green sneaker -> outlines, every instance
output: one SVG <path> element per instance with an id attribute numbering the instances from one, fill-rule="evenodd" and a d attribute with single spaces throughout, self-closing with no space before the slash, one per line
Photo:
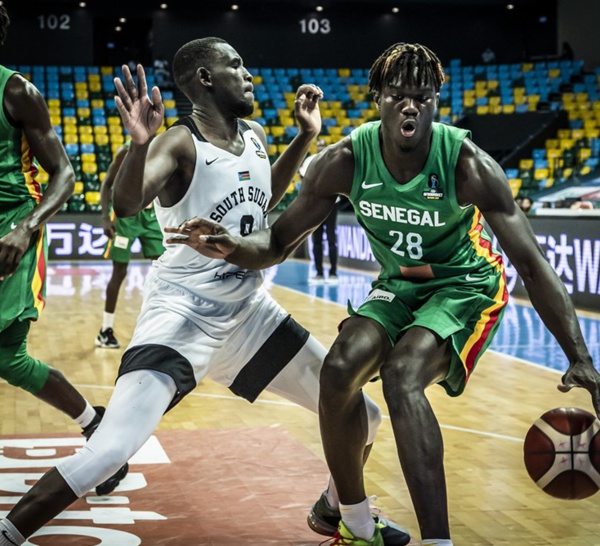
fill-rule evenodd
<path id="1" fill-rule="evenodd" d="M 335 536 L 341 521 L 341 515 L 338 509 L 332 508 L 328 502 L 324 492 L 313 506 L 307 518 L 307 522 L 310 528 L 316 533 L 327 536 Z M 384 546 L 406 546 L 410 541 L 410 536 L 407 531 L 392 521 L 374 514 L 373 516 L 375 523 L 381 534 Z"/>
<path id="2" fill-rule="evenodd" d="M 369 540 L 359 538 L 355 537 L 347 528 L 344 523 L 340 521 L 338 529 L 333 538 L 323 542 L 320 546 L 327 543 L 331 546 L 385 546 L 382 538 L 380 529 L 376 526 L 374 536 Z"/>

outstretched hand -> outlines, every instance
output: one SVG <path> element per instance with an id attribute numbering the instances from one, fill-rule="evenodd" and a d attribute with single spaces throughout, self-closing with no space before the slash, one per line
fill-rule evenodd
<path id="1" fill-rule="evenodd" d="M 236 237 L 232 236 L 226 228 L 211 220 L 196 217 L 183 223 L 177 227 L 165 227 L 164 231 L 175 235 L 166 239 L 166 244 L 179 244 L 185 245 L 207 257 L 215 259 L 224 259 L 237 249 L 239 243 Z"/>
<path id="2" fill-rule="evenodd" d="M 557 388 L 562 392 L 567 392 L 576 387 L 587 389 L 590 393 L 596 415 L 600 420 L 600 373 L 594 368 L 593 364 L 587 365 L 583 363 L 576 363 L 570 367 L 568 371 L 562 376 L 562 382 Z"/>
<path id="3" fill-rule="evenodd" d="M 294 107 L 295 117 L 300 127 L 300 131 L 316 135 L 320 133 L 321 129 L 321 117 L 318 103 L 323 97 L 323 92 L 319 87 L 313 84 L 303 84 L 297 89 Z"/>
<path id="4" fill-rule="evenodd" d="M 148 89 L 143 66 L 138 63 L 137 68 L 138 85 L 134 80 L 129 69 L 125 64 L 122 68 L 124 83 L 118 78 L 113 79 L 118 96 L 114 97 L 116 105 L 125 127 L 128 131 L 134 143 L 139 144 L 145 144 L 154 136 L 163 123 L 164 117 L 164 107 L 159 88 L 155 86 L 151 89 L 152 98 L 148 98 Z"/>

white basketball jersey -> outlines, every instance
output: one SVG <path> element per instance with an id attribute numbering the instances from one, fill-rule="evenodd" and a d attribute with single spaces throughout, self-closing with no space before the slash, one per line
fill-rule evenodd
<path id="1" fill-rule="evenodd" d="M 271 198 L 271 168 L 267 153 L 255 132 L 243 121 L 238 122 L 245 145 L 243 153 L 238 156 L 215 146 L 203 139 L 193 122 L 189 118 L 178 121 L 191 129 L 196 150 L 196 162 L 193 177 L 186 195 L 174 206 L 162 207 L 156 198 L 155 203 L 156 216 L 161 227 L 176 226 L 196 216 L 212 219 L 225 227 L 234 235 L 247 235 L 254 231 L 267 227 L 268 204 Z M 210 259 L 183 245 L 165 244 L 166 251 L 154 264 L 157 276 L 161 279 L 185 289 L 202 298 L 211 300 L 234 301 L 244 299 L 256 290 L 263 282 L 263 272 L 240 268 L 223 260 Z"/>

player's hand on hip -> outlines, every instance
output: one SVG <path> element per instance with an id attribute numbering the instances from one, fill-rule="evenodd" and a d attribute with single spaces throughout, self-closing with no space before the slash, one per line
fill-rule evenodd
<path id="1" fill-rule="evenodd" d="M 300 132 L 310 133 L 315 136 L 319 134 L 321 130 L 321 126 L 322 122 L 319 107 L 319 100 L 323 98 L 323 91 L 317 86 L 313 84 L 302 84 L 297 91 L 294 105 L 295 117 L 299 125 Z"/>
<path id="2" fill-rule="evenodd" d="M 589 392 L 592 398 L 592 401 L 597 417 L 600 418 L 600 375 L 591 361 L 585 361 L 577 362 L 570 366 L 568 370 L 562 377 L 562 382 L 557 388 L 562 392 L 567 392 L 576 387 L 583 388 Z"/>
<path id="3" fill-rule="evenodd" d="M 154 136 L 163 123 L 164 117 L 164 107 L 159 88 L 155 85 L 151 91 L 151 99 L 149 95 L 143 65 L 137 64 L 137 86 L 129 69 L 126 65 L 122 67 L 124 82 L 115 77 L 114 82 L 117 93 L 115 100 L 116 105 L 125 127 L 128 131 L 134 143 L 139 144 L 145 144 Z"/>
<path id="4" fill-rule="evenodd" d="M 196 217 L 183 223 L 177 227 L 165 227 L 164 232 L 174 234 L 166 239 L 166 244 L 182 244 L 187 246 L 207 257 L 215 259 L 224 259 L 237 249 L 239 244 L 237 238 L 231 235 L 226 228 L 214 221 L 203 218 Z"/>

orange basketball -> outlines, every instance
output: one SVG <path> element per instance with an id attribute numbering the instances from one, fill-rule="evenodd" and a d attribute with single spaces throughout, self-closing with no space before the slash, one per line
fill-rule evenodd
<path id="1" fill-rule="evenodd" d="M 524 444 L 524 461 L 528 474 L 539 487 L 550 495 L 563 499 L 581 499 L 591 496 L 600 489 L 600 421 L 592 414 L 584 410 L 576 408 L 556 408 L 545 413 L 534 423 L 527 433 Z"/>

